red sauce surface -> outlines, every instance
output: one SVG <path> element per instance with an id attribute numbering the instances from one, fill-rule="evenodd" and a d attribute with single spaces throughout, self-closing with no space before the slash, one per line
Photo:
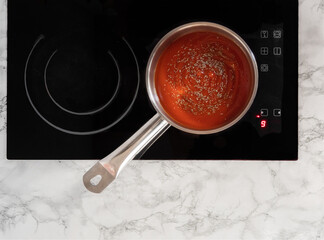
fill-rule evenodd
<path id="1" fill-rule="evenodd" d="M 216 33 L 210 32 L 197 32 L 185 35 L 174 41 L 164 52 L 161 56 L 156 67 L 155 78 L 155 83 L 158 96 L 161 104 L 170 117 L 181 125 L 187 128 L 199 130 L 207 130 L 216 128 L 224 125 L 233 120 L 245 107 L 249 100 L 253 86 L 251 69 L 248 61 L 242 50 L 234 43 L 230 40 Z"/>

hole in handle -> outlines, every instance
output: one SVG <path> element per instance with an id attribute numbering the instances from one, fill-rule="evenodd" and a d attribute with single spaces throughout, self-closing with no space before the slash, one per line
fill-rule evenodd
<path id="1" fill-rule="evenodd" d="M 99 193 L 103 191 L 110 183 L 114 181 L 115 177 L 116 176 L 112 175 L 99 161 L 83 175 L 83 182 L 85 187 L 90 191 L 95 193 Z"/>
<path id="2" fill-rule="evenodd" d="M 98 174 L 99 175 L 97 175 L 90 179 L 90 181 L 91 185 L 96 186 L 99 184 L 102 179 L 102 176 Z"/>

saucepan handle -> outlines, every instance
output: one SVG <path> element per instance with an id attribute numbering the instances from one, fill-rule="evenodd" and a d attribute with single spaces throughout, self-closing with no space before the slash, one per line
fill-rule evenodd
<path id="1" fill-rule="evenodd" d="M 162 119 L 160 115 L 156 114 L 144 125 L 133 135 L 125 142 L 114 151 L 106 157 L 98 162 L 90 169 L 84 174 L 83 179 L 84 184 L 86 188 L 90 191 L 95 193 L 99 193 L 103 191 L 110 183 L 116 179 L 116 178 L 127 164 L 136 157 L 143 153 L 166 131 L 170 126 L 170 125 L 166 120 Z"/>

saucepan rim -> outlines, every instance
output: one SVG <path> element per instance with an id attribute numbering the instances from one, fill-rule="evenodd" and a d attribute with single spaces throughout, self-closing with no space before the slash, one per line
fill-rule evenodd
<path id="1" fill-rule="evenodd" d="M 258 68 L 256 60 L 252 51 L 244 40 L 236 33 L 230 29 L 222 25 L 211 22 L 191 22 L 175 28 L 162 37 L 151 52 L 146 69 L 146 87 L 149 98 L 153 106 L 163 119 L 167 121 L 169 124 L 178 129 L 185 132 L 195 134 L 211 134 L 219 132 L 229 128 L 237 123 L 247 113 L 254 101 L 258 87 Z M 222 126 L 213 129 L 203 130 L 191 129 L 178 124 L 164 109 L 161 104 L 155 88 L 155 71 L 159 58 L 167 47 L 178 38 L 184 35 L 194 32 L 200 32 L 202 31 L 210 31 L 215 32 L 233 41 L 243 52 L 248 60 L 253 76 L 253 88 L 248 102 L 243 110 L 231 121 Z"/>

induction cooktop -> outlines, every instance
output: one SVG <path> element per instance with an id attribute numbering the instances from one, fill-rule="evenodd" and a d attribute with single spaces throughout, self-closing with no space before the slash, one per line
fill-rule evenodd
<path id="1" fill-rule="evenodd" d="M 10 0 L 8 4 L 8 66 L 7 159 L 102 159 L 126 140 L 149 119 L 155 114 L 145 90 L 145 69 L 148 58 L 155 45 L 167 32 L 180 25 L 195 21 L 207 21 L 221 24 L 235 31 L 246 41 L 256 57 L 259 73 L 259 87 L 254 103 L 246 115 L 234 126 L 222 132 L 209 135 L 196 135 L 182 132 L 172 127 L 150 147 L 140 159 L 192 159 L 297 160 L 298 82 L 298 0 L 252 0 L 248 1 L 232 0 L 225 1 L 205 0 L 193 2 L 178 0 L 137 1 L 133 0 Z"/>

